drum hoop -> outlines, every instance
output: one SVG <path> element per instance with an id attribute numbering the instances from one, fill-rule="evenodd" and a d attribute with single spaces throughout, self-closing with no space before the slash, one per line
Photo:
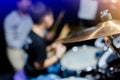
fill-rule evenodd
<path id="1" fill-rule="evenodd" d="M 96 62 L 96 64 L 93 64 L 89 66 L 87 66 L 83 68 L 76 70 L 75 68 L 74 71 L 81 71 L 85 70 L 89 67 L 93 67 L 92 68 L 96 66 L 97 64 L 99 62 Z M 61 64 L 62 67 L 68 70 L 73 70 L 73 69 L 68 68 L 68 66 L 64 65 Z M 91 46 L 88 46 L 88 49 L 90 47 L 98 49 L 99 52 L 99 49 L 95 47 Z M 71 51 L 71 50 L 71 49 L 66 52 L 67 53 Z M 80 45 L 78 48 L 82 48 Z M 60 60 L 60 63 L 63 63 L 61 61 L 63 60 Z"/>

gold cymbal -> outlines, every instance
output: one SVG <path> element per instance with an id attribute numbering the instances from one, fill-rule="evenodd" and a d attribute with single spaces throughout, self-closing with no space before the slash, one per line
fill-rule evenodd
<path id="1" fill-rule="evenodd" d="M 109 21 L 102 22 L 94 27 L 89 28 L 84 30 L 71 35 L 65 38 L 58 40 L 56 41 L 63 43 L 70 43 L 82 41 L 89 40 L 102 37 L 109 36 L 113 35 L 118 34 L 120 33 L 120 21 L 119 20 L 115 20 L 113 19 L 111 20 L 107 20 Z"/>

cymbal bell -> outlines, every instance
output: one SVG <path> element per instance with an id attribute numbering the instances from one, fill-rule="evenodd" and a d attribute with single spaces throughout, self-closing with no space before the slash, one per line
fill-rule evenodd
<path id="1" fill-rule="evenodd" d="M 112 20 L 110 20 L 103 22 L 102 22 L 94 27 L 89 28 L 84 30 L 71 35 L 65 38 L 57 40 L 58 42 L 65 43 L 70 43 L 82 41 L 89 40 L 102 37 L 109 36 L 113 35 L 118 34 L 120 33 L 120 21 L 118 20 L 110 19 Z"/>

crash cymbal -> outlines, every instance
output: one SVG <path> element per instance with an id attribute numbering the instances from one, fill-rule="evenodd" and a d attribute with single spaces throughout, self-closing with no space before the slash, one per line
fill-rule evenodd
<path id="1" fill-rule="evenodd" d="M 65 38 L 58 40 L 58 42 L 65 43 L 70 43 L 82 41 L 89 40 L 102 37 L 109 36 L 113 35 L 118 34 L 120 33 L 120 21 L 118 20 L 114 20 L 112 19 L 104 22 L 102 22 L 94 27 L 89 28 L 84 30 L 71 35 Z"/>

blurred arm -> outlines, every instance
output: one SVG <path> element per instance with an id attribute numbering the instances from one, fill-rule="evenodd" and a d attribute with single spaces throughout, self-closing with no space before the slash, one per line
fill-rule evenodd
<path id="1" fill-rule="evenodd" d="M 56 49 L 56 55 L 55 55 L 52 57 L 47 59 L 42 63 L 41 63 L 37 61 L 34 63 L 35 67 L 39 70 L 41 70 L 47 68 L 52 65 L 56 63 L 64 54 L 66 50 L 66 47 L 63 45 L 58 45 Z"/>

